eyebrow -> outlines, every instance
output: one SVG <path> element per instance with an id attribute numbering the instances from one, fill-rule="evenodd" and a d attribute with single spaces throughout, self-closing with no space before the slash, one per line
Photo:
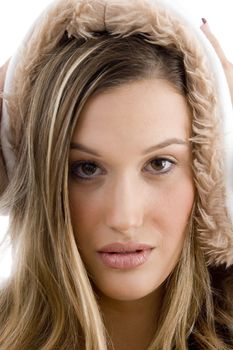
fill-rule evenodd
<path id="1" fill-rule="evenodd" d="M 150 147 L 143 151 L 142 155 L 145 155 L 153 151 L 163 148 L 167 147 L 174 144 L 179 145 L 189 146 L 189 142 L 181 139 L 176 138 L 172 138 L 170 139 L 165 140 L 162 142 L 157 144 Z M 101 156 L 99 153 L 92 149 L 82 144 L 73 142 L 70 145 L 70 149 L 73 149 L 81 151 L 98 157 L 102 157 Z"/>

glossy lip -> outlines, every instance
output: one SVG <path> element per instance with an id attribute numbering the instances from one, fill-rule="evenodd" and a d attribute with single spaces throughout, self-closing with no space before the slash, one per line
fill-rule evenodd
<path id="1" fill-rule="evenodd" d="M 103 263 L 109 268 L 124 270 L 128 270 L 136 268 L 144 264 L 148 260 L 151 253 L 154 247 L 150 245 L 144 243 L 132 242 L 114 242 L 103 247 L 98 253 Z"/>
<path id="2" fill-rule="evenodd" d="M 120 243 L 122 242 L 115 242 L 105 246 L 98 251 L 100 253 L 129 253 L 138 251 L 142 251 L 149 250 L 155 248 L 150 245 L 142 243 L 132 242 Z"/>

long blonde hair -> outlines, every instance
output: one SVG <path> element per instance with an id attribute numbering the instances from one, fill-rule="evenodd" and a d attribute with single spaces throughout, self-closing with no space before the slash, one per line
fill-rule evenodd
<path id="1" fill-rule="evenodd" d="M 25 98 L 19 102 L 23 121 L 17 137 L 12 141 L 17 159 L 13 177 L 1 200 L 1 207 L 10 209 L 10 221 L 9 230 L 14 258 L 12 273 L 7 283 L 0 291 L 0 346 L 2 350 L 42 350 L 67 349 L 106 350 L 112 345 L 105 328 L 98 302 L 75 242 L 70 216 L 68 192 L 68 155 L 72 134 L 83 106 L 90 96 L 135 80 L 159 78 L 168 80 L 182 94 L 186 96 L 188 103 L 196 96 L 189 94 L 189 81 L 186 75 L 182 54 L 173 48 L 161 47 L 151 43 L 141 33 L 124 38 L 111 37 L 108 33 L 103 32 L 88 40 L 69 37 L 65 34 L 50 55 L 42 56 L 30 72 L 31 90 Z M 157 329 L 149 350 L 187 349 L 189 339 L 201 349 L 226 350 L 230 348 L 216 328 L 216 324 L 226 326 L 227 322 L 232 322 L 232 318 L 226 307 L 214 304 L 211 283 L 211 275 L 208 269 L 206 259 L 199 240 L 198 228 L 205 229 L 203 222 L 201 223 L 199 210 L 201 203 L 197 198 L 190 221 L 189 230 L 181 257 L 175 269 L 165 283 L 166 289 Z M 194 179 L 199 178 L 194 165 Z M 198 128 L 196 119 L 194 135 Z M 205 100 L 205 104 L 214 102 Z"/>

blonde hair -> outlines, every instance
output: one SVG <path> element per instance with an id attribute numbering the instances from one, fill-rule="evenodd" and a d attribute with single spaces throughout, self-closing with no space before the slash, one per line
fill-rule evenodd
<path id="1" fill-rule="evenodd" d="M 211 283 L 211 276 L 208 270 L 206 258 L 201 245 L 200 232 L 206 229 L 205 222 L 199 218 L 206 213 L 201 211 L 203 198 L 199 195 L 204 191 L 198 166 L 204 164 L 208 158 L 208 152 L 197 152 L 202 135 L 200 131 L 203 125 L 198 124 L 198 113 L 215 100 L 214 94 L 209 101 L 191 89 L 191 82 L 186 73 L 183 56 L 177 49 L 170 47 L 160 47 L 141 34 L 133 35 L 124 38 L 114 37 L 103 31 L 88 40 L 81 38 L 69 38 L 66 32 L 50 55 L 42 55 L 30 71 L 30 79 L 31 89 L 26 97 L 20 101 L 20 109 L 23 119 L 20 129 L 12 142 L 16 156 L 16 165 L 13 177 L 1 200 L 2 208 L 10 208 L 10 224 L 9 229 L 14 257 L 12 274 L 8 282 L 0 292 L 0 347 L 4 350 L 19 350 L 39 349 L 43 350 L 68 349 L 104 350 L 112 345 L 105 328 L 98 302 L 75 242 L 70 216 L 68 192 L 68 155 L 72 135 L 82 108 L 90 96 L 135 80 L 148 79 L 166 79 L 185 97 L 193 110 L 194 178 L 196 180 L 198 196 L 191 216 L 189 230 L 180 259 L 175 269 L 165 283 L 166 290 L 156 333 L 149 350 L 187 349 L 189 338 L 202 349 L 226 350 L 231 348 L 216 329 L 216 321 L 225 327 L 232 318 L 226 307 L 214 305 Z"/>

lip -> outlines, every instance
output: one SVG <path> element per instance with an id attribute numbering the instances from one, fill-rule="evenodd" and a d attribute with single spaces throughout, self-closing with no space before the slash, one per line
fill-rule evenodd
<path id="1" fill-rule="evenodd" d="M 125 243 L 116 242 L 105 246 L 101 249 L 98 253 L 102 262 L 108 267 L 115 269 L 119 269 L 123 270 L 132 269 L 137 267 L 143 264 L 148 260 L 151 253 L 154 247 L 147 244 L 131 242 Z"/>
<path id="2" fill-rule="evenodd" d="M 97 252 L 102 253 L 130 253 L 140 251 L 151 250 L 149 249 L 155 248 L 150 245 L 144 243 L 130 242 L 123 243 L 121 242 L 114 242 L 103 247 Z"/>

